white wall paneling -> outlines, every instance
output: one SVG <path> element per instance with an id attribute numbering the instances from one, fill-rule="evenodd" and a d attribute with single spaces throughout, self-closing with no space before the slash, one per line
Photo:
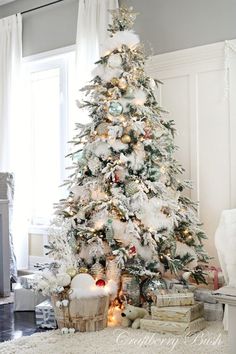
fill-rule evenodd
<path id="1" fill-rule="evenodd" d="M 214 235 L 219 219 L 221 211 L 225 209 L 236 208 L 236 141 L 234 137 L 236 130 L 236 54 L 232 51 L 229 60 L 230 64 L 228 73 L 229 83 L 229 91 L 228 96 L 225 95 L 227 86 L 225 76 L 224 42 L 158 55 L 149 59 L 146 69 L 149 75 L 164 82 L 159 91 L 160 104 L 169 111 L 169 118 L 175 120 L 178 132 L 176 143 L 180 148 L 176 156 L 186 170 L 184 176 L 191 179 L 194 184 L 194 188 L 190 193 L 191 198 L 199 202 L 199 215 L 209 239 L 206 243 L 206 247 L 211 256 L 216 257 L 212 263 L 217 264 L 217 257 L 214 242 Z"/>

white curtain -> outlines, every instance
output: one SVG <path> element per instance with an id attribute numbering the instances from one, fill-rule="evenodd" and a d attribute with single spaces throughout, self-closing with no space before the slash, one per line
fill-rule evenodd
<path id="1" fill-rule="evenodd" d="M 83 87 L 91 78 L 91 72 L 94 66 L 94 62 L 98 60 L 100 56 L 100 48 L 105 41 L 108 34 L 107 29 L 108 25 L 111 21 L 111 15 L 108 10 L 119 8 L 118 0 L 79 0 L 79 4 L 77 28 L 76 49 L 76 61 L 77 83 L 77 88 Z"/>
<path id="2" fill-rule="evenodd" d="M 15 183 L 15 192 L 13 208 L 12 233 L 18 268 L 28 268 L 28 220 L 26 191 L 27 183 L 27 173 L 25 167 L 27 165 L 26 152 L 28 148 L 26 136 L 28 136 L 24 115 L 20 114 L 22 102 L 21 99 L 22 88 L 21 73 L 22 51 L 22 19 L 20 13 L 4 18 L 0 20 L 0 171 L 5 172 L 13 172 Z"/>
<path id="3" fill-rule="evenodd" d="M 12 129 L 14 126 L 14 116 L 16 109 L 15 103 L 17 98 L 22 53 L 22 24 L 21 15 L 19 14 L 0 19 L 0 171 L 9 172 L 13 170 L 13 141 Z"/>

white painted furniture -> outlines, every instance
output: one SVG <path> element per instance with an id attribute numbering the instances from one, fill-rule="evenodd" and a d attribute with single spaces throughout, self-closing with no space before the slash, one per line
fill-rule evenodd
<path id="1" fill-rule="evenodd" d="M 228 71 L 229 87 L 228 96 L 224 96 L 227 92 L 227 85 L 225 67 L 225 45 L 223 41 L 214 44 L 187 49 L 154 56 L 148 61 L 146 69 L 149 75 L 162 81 L 165 85 L 160 85 L 159 98 L 161 106 L 170 112 L 167 118 L 174 119 L 179 133 L 176 137 L 176 143 L 180 148 L 176 155 L 186 170 L 184 177 L 189 178 L 194 182 L 194 188 L 189 194 L 195 200 L 200 202 L 200 216 L 209 239 L 206 243 L 208 252 L 214 257 L 217 265 L 217 255 L 214 243 L 214 236 L 222 210 L 234 208 L 236 204 L 236 140 L 234 136 L 236 129 L 236 53 L 230 50 L 228 63 L 230 67 Z"/>
<path id="2" fill-rule="evenodd" d="M 6 200 L 0 200 L 0 296 L 1 296 L 5 297 L 10 295 L 10 260 L 9 239 L 9 211 L 8 201 Z"/>
<path id="3" fill-rule="evenodd" d="M 234 287 L 226 286 L 216 291 L 215 292 L 214 296 L 219 302 L 227 305 L 228 307 L 228 330 L 229 344 L 230 354 L 235 354 L 236 348 L 236 337 L 235 333 L 236 323 L 236 288 Z"/>

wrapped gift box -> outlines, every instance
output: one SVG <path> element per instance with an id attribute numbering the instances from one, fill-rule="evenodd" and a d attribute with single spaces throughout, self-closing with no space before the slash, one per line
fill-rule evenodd
<path id="1" fill-rule="evenodd" d="M 20 284 L 16 284 L 15 288 L 14 289 L 14 311 L 35 311 L 35 306 L 49 298 L 42 295 L 42 294 L 32 290 L 23 288 Z"/>
<path id="2" fill-rule="evenodd" d="M 38 275 L 36 274 L 31 274 L 27 275 L 24 275 L 19 277 L 20 284 L 21 284 L 23 288 L 28 289 L 32 289 L 35 282 L 38 277 Z"/>
<path id="3" fill-rule="evenodd" d="M 185 306 L 194 305 L 195 302 L 194 299 L 193 293 L 189 292 L 187 293 L 174 293 L 162 294 L 164 295 L 158 294 L 155 298 L 155 305 L 158 307 L 179 306 Z"/>
<path id="4" fill-rule="evenodd" d="M 57 327 L 57 323 L 56 322 L 53 308 L 51 303 L 49 300 L 45 300 L 45 301 L 39 304 L 35 307 L 35 313 L 36 323 L 37 327 L 46 328 L 55 328 Z"/>
<path id="5" fill-rule="evenodd" d="M 179 293 L 194 292 L 196 288 L 196 285 L 192 284 L 189 284 L 185 285 L 177 280 L 173 279 L 169 282 L 168 287 L 170 292 L 175 293 Z"/>
<path id="6" fill-rule="evenodd" d="M 223 313 L 224 315 L 223 308 L 223 304 L 219 303 L 214 303 L 216 304 L 210 303 L 204 303 L 204 316 L 205 320 L 210 321 L 222 321 L 223 319 Z"/>
<path id="7" fill-rule="evenodd" d="M 197 285 L 198 288 L 205 288 L 211 290 L 216 290 L 224 286 L 225 284 L 225 282 L 223 274 L 221 269 L 213 266 L 205 266 L 201 268 L 203 268 L 203 271 L 207 284 L 202 284 L 202 283 Z"/>
<path id="8" fill-rule="evenodd" d="M 196 301 L 200 301 L 205 303 L 216 304 L 217 302 L 217 301 L 213 296 L 213 291 L 208 289 L 196 289 L 194 293 L 194 297 Z"/>
<path id="9" fill-rule="evenodd" d="M 190 306 L 167 307 L 159 307 L 153 306 L 151 307 L 151 311 L 152 319 L 156 319 L 160 321 L 184 322 L 188 322 L 188 323 L 193 321 L 204 316 L 204 307 L 203 303 L 197 303 L 197 304 Z"/>
<path id="10" fill-rule="evenodd" d="M 187 322 L 181 322 L 163 321 L 148 319 L 141 319 L 140 322 L 140 327 L 141 329 L 153 332 L 166 333 L 182 335 L 190 336 L 197 332 L 202 330 L 206 327 L 206 323 L 204 319 L 205 318 L 199 318 L 189 323 Z"/>

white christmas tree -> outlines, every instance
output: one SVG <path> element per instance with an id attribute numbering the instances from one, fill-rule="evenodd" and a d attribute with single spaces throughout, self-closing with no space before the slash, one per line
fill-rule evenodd
<path id="1" fill-rule="evenodd" d="M 198 262 L 207 262 L 208 258 L 203 246 L 204 233 L 201 229 L 196 212 L 196 204 L 183 194 L 184 190 L 191 187 L 190 182 L 179 179 L 183 169 L 174 156 L 176 148 L 174 141 L 174 122 L 165 118 L 165 114 L 158 104 L 155 94 L 156 89 L 159 82 L 146 75 L 144 68 L 145 56 L 137 34 L 132 30 L 133 22 L 136 16 L 130 9 L 122 9 L 112 11 L 113 23 L 108 29 L 110 36 L 105 45 L 103 55 L 97 63 L 93 80 L 83 90 L 87 98 L 78 106 L 89 111 L 90 120 L 89 124 L 76 124 L 76 134 L 73 140 L 74 151 L 71 155 L 73 163 L 73 173 L 68 180 L 69 196 L 57 205 L 57 214 L 61 217 L 61 221 L 69 226 L 63 236 L 70 245 L 71 253 L 76 261 L 78 270 L 84 268 L 92 274 L 102 272 L 108 265 L 108 260 L 113 259 L 116 268 L 140 277 L 151 277 L 169 270 L 177 274 L 186 272 L 198 281 L 204 281 L 202 270 L 198 266 Z M 49 251 L 63 262 L 63 250 L 59 247 L 57 237 L 53 237 L 48 247 Z M 110 270 L 109 277 L 115 277 L 116 270 Z"/>

